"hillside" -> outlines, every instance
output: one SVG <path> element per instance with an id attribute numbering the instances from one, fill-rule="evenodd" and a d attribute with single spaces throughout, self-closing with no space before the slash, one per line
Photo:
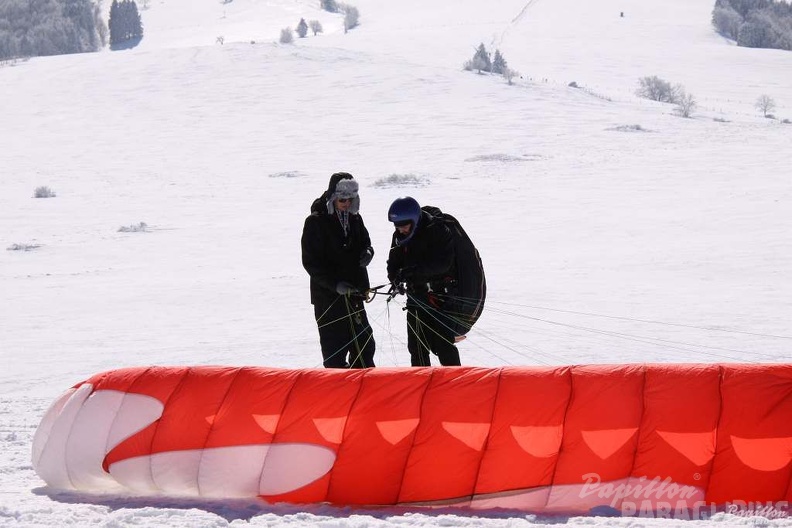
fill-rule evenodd
<path id="1" fill-rule="evenodd" d="M 0 67 L 0 112 L 6 126 L 0 190 L 0 358 L 6 367 L 0 374 L 0 518 L 20 526 L 109 524 L 151 526 L 297 525 L 370 526 L 456 525 L 504 527 L 560 522 L 507 513 L 477 518 L 455 511 L 421 513 L 273 506 L 261 510 L 246 504 L 162 502 L 66 495 L 45 489 L 30 467 L 30 437 L 47 406 L 62 390 L 103 369 L 152 364 L 226 364 L 304 368 L 322 365 L 305 272 L 300 265 L 299 237 L 308 208 L 334 171 L 351 171 L 361 183 L 362 211 L 377 253 L 369 268 L 373 284 L 383 284 L 391 228 L 384 214 L 393 199 L 407 193 L 457 215 L 479 248 L 487 271 L 489 295 L 484 315 L 460 350 L 464 364 L 484 366 L 627 362 L 789 361 L 792 312 L 792 225 L 789 156 L 792 110 L 792 53 L 738 48 L 715 34 L 709 23 L 711 0 L 591 1 L 551 0 L 358 2 L 362 26 L 344 34 L 340 16 L 319 11 L 313 0 L 235 0 L 227 4 L 205 0 L 160 0 L 142 11 L 146 34 L 137 49 L 34 59 Z M 387 304 L 378 299 L 367 307 L 378 344 L 378 366 L 409 365 L 401 300 Z M 702 105 L 690 120 L 676 117 L 671 106 L 635 98 L 638 76 L 656 75 L 684 85 Z M 500 50 L 523 77 L 510 87 L 503 79 L 460 70 L 479 42 Z M 286 46 L 275 44 L 282 27 L 295 25 L 300 17 L 321 20 L 326 31 Z M 752 104 L 764 92 L 776 99 L 778 120 L 763 119 Z M 423 183 L 388 187 L 386 178 L 414 176 Z M 44 200 L 30 197 L 37 186 L 50 186 L 58 196 Z M 628 527 L 631 519 L 569 520 Z M 149 227 L 143 233 L 118 231 L 142 221 Z M 4 250 L 15 245 L 39 246 L 28 251 Z"/>

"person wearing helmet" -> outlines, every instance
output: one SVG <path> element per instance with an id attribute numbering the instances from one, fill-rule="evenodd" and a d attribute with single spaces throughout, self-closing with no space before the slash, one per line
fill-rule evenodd
<path id="1" fill-rule="evenodd" d="M 319 332 L 323 363 L 326 368 L 366 368 L 374 366 L 375 340 L 365 311 L 363 294 L 370 286 L 367 268 L 374 255 L 369 234 L 359 213 L 360 201 L 358 184 L 350 173 L 340 172 L 332 175 L 327 190 L 313 202 L 310 215 L 306 218 L 301 240 L 303 265 L 310 276 L 310 295 Z"/>
<path id="2" fill-rule="evenodd" d="M 452 236 L 447 226 L 423 209 L 414 198 L 408 196 L 396 199 L 391 205 L 388 212 L 388 220 L 395 225 L 387 266 L 388 277 L 394 288 L 407 294 L 407 319 L 408 347 L 412 366 L 430 366 L 430 352 L 436 354 L 442 366 L 461 365 L 459 353 L 455 343 L 458 339 L 454 331 L 453 314 L 445 309 L 447 296 L 438 294 L 452 284 L 456 275 L 454 246 Z"/>

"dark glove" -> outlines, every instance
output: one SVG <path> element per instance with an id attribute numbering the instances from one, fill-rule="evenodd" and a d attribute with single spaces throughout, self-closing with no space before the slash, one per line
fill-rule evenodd
<path id="1" fill-rule="evenodd" d="M 413 277 L 415 276 L 416 266 L 409 266 L 402 268 L 398 271 L 395 283 L 396 282 L 410 282 Z"/>
<path id="2" fill-rule="evenodd" d="M 369 247 L 364 250 L 360 255 L 359 264 L 361 267 L 365 267 L 369 265 L 373 257 L 374 253 L 373 249 Z"/>
<path id="3" fill-rule="evenodd" d="M 358 289 L 353 285 L 345 281 L 340 281 L 336 286 L 336 292 L 340 295 L 349 295 L 358 292 Z"/>

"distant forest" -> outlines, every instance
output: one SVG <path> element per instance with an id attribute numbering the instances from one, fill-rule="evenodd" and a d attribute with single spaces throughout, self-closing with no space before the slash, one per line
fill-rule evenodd
<path id="1" fill-rule="evenodd" d="M 90 0 L 1 0 L 0 5 L 0 59 L 98 51 L 106 43 L 107 29 L 102 19 L 99 7 Z"/>
<path id="2" fill-rule="evenodd" d="M 736 41 L 737 45 L 747 47 L 792 50 L 792 4 L 783 1 L 763 0 L 716 0 L 712 15 L 712 22 L 719 34 Z"/>

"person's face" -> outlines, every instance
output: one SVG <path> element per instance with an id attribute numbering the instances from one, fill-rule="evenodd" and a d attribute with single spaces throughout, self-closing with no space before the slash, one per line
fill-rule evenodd
<path id="1" fill-rule="evenodd" d="M 336 210 L 344 212 L 348 210 L 351 206 L 352 198 L 337 198 L 335 201 L 335 206 Z"/>
<path id="2" fill-rule="evenodd" d="M 411 231 L 413 226 L 412 222 L 409 222 L 403 225 L 396 225 L 395 227 L 398 232 L 403 235 L 408 235 Z"/>

